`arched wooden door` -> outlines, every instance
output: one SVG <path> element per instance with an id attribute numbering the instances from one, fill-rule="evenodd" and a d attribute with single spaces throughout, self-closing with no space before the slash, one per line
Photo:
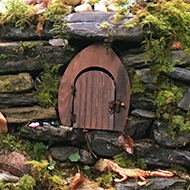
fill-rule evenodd
<path id="1" fill-rule="evenodd" d="M 115 100 L 115 85 L 113 79 L 105 72 L 98 70 L 90 70 L 81 74 L 78 78 L 75 83 L 75 94 L 74 99 L 73 114 L 76 119 L 74 123 L 73 122 L 73 127 L 92 129 L 113 130 L 114 130 L 114 114 L 109 113 L 109 104 L 110 102 Z"/>
<path id="2" fill-rule="evenodd" d="M 75 57 L 68 66 L 62 78 L 60 85 L 58 96 L 58 109 L 61 122 L 65 126 L 72 126 L 77 128 L 96 129 L 108 130 L 123 131 L 126 124 L 126 119 L 128 114 L 130 99 L 130 84 L 127 72 L 120 60 L 112 49 L 105 49 L 101 44 L 95 44 L 86 48 L 79 53 Z"/>

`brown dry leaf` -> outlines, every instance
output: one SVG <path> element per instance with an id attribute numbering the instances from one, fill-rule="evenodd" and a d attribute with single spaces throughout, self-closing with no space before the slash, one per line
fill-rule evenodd
<path id="1" fill-rule="evenodd" d="M 72 182 L 70 184 L 68 189 L 71 190 L 88 190 L 86 189 L 91 190 L 104 190 L 103 188 L 99 187 L 91 187 L 91 185 L 95 182 L 88 180 L 89 179 L 83 177 L 80 173 L 76 173 L 74 177 L 73 178 Z"/>
<path id="2" fill-rule="evenodd" d="M 126 151 L 127 152 L 130 154 L 133 154 L 134 150 L 133 148 L 134 142 L 132 138 L 128 135 L 125 135 L 121 134 L 118 138 L 118 145 L 123 147 Z"/>
<path id="3" fill-rule="evenodd" d="M 43 23 L 39 22 L 38 23 L 36 27 L 36 32 L 38 36 L 41 36 L 41 34 L 43 31 Z"/>
<path id="4" fill-rule="evenodd" d="M 183 44 L 179 41 L 173 41 L 172 48 L 177 49 L 181 49 L 182 45 Z"/>
<path id="5" fill-rule="evenodd" d="M 82 177 L 80 173 L 76 173 L 71 182 L 69 185 L 69 189 L 72 190 L 76 188 L 76 186 L 80 185 L 78 184 L 81 183 L 83 182 L 85 178 L 83 176 Z"/>
<path id="6" fill-rule="evenodd" d="M 107 171 L 109 168 L 108 164 L 103 160 L 105 159 L 99 159 L 95 165 L 95 168 L 101 172 Z"/>

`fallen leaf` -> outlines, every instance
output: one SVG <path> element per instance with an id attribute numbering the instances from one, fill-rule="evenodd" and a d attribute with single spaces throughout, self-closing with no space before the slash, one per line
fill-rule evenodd
<path id="1" fill-rule="evenodd" d="M 128 135 L 125 135 L 121 134 L 118 138 L 118 145 L 123 147 L 126 151 L 127 152 L 130 154 L 133 154 L 134 150 L 133 148 L 134 142 L 132 138 Z"/>
<path id="2" fill-rule="evenodd" d="M 36 32 L 38 36 L 41 36 L 41 34 L 43 31 L 43 23 L 39 22 L 38 21 L 36 28 Z"/>
<path id="3" fill-rule="evenodd" d="M 104 159 L 100 159 L 96 162 L 95 167 L 95 168 L 101 172 L 107 171 L 109 168 L 108 163 L 107 165 L 107 161 L 106 163 Z"/>
<path id="4" fill-rule="evenodd" d="M 183 44 L 179 41 L 173 41 L 172 46 L 172 48 L 177 49 L 181 49 L 182 45 Z"/>
<path id="5" fill-rule="evenodd" d="M 71 182 L 69 185 L 69 190 L 72 190 L 76 188 L 76 185 L 77 187 L 80 183 L 84 182 L 85 178 L 83 176 L 82 177 L 80 173 L 76 173 Z"/>

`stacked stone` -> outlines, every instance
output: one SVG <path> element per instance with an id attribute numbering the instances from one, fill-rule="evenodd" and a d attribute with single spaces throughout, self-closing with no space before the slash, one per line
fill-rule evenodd
<path id="1" fill-rule="evenodd" d="M 6 54 L 8 57 L 1 59 L 0 70 L 1 75 L 0 82 L 1 87 L 0 100 L 0 106 L 2 113 L 6 115 L 8 123 L 16 123 L 18 124 L 31 121 L 50 119 L 58 119 L 54 108 L 45 109 L 38 106 L 38 101 L 33 95 L 34 83 L 36 74 L 43 70 L 43 62 L 44 60 L 51 66 L 62 63 L 65 68 L 71 60 L 80 50 L 97 41 L 102 42 L 107 38 L 107 32 L 102 30 L 99 24 L 106 22 L 110 22 L 110 36 L 113 42 L 113 47 L 120 57 L 125 66 L 134 68 L 137 74 L 142 75 L 141 79 L 147 89 L 154 89 L 154 85 L 151 80 L 148 66 L 144 61 L 144 54 L 139 48 L 143 39 L 143 35 L 139 28 L 135 27 L 127 31 L 122 27 L 122 23 L 132 20 L 132 15 L 128 15 L 116 25 L 111 25 L 111 20 L 113 20 L 113 13 L 107 12 L 87 12 L 83 13 L 73 13 L 64 18 L 70 27 L 64 30 L 65 33 L 70 35 L 70 44 L 76 47 L 76 52 L 68 51 L 60 47 L 53 47 L 47 41 L 54 36 L 49 32 L 49 28 L 45 28 L 40 38 L 30 27 L 21 32 L 15 28 L 7 26 L 1 34 L 1 39 L 17 42 L 8 42 L 0 43 L 0 50 L 2 55 Z M 131 99 L 129 118 L 125 129 L 125 133 L 131 136 L 135 141 L 134 148 L 134 155 L 135 159 L 141 158 L 149 166 L 158 168 L 163 167 L 170 167 L 177 164 L 190 169 L 190 138 L 189 134 L 179 133 L 174 141 L 168 138 L 168 125 L 162 121 L 155 118 L 156 108 L 152 99 L 141 99 L 139 96 Z M 67 126 L 60 128 L 52 126 L 46 125 L 33 128 L 26 125 L 20 130 L 22 138 L 48 143 L 48 142 L 55 142 L 50 149 L 53 158 L 60 161 L 66 161 L 69 155 L 76 152 L 80 154 L 81 158 L 79 161 L 85 164 L 95 164 L 96 158 L 103 157 L 112 157 L 121 151 L 117 141 L 119 136 L 118 132 L 106 131 L 90 131 L 85 134 L 77 129 L 73 129 Z M 190 100 L 190 87 L 189 83 L 190 77 L 190 71 L 181 67 L 174 67 L 174 72 L 169 74 L 168 78 L 173 81 L 176 85 L 185 89 L 184 96 L 177 106 L 182 110 L 187 111 Z M 160 189 L 171 187 L 174 189 L 185 189 L 186 180 L 170 179 L 163 179 L 167 181 L 152 182 L 144 188 L 149 189 L 157 189 L 156 186 Z M 22 44 L 17 40 L 27 41 L 35 44 L 34 50 L 28 52 L 24 52 L 15 51 L 16 48 L 18 51 Z M 179 61 L 183 58 L 181 50 L 172 52 L 174 61 Z M 126 189 L 134 188 L 133 181 L 130 187 L 125 184 L 121 188 L 121 184 L 116 185 L 116 189 Z M 188 56 L 186 60 L 186 66 L 190 64 Z M 165 184 L 162 188 L 159 184 Z M 86 148 L 87 141 L 89 148 Z M 55 146 L 59 143 L 59 147 Z M 38 40 L 37 42 L 31 40 Z M 149 185 L 154 184 L 154 186 Z"/>

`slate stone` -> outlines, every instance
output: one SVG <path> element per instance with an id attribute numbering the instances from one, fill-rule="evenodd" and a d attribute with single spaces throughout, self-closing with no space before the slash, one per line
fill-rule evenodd
<path id="1" fill-rule="evenodd" d="M 0 93 L 18 92 L 22 92 L 24 91 L 31 90 L 33 87 L 33 81 L 31 75 L 28 73 L 20 73 L 17 75 L 1 75 L 0 78 Z"/>
<path id="2" fill-rule="evenodd" d="M 14 183 L 18 182 L 20 178 L 7 172 L 3 172 L 5 173 L 0 173 L 0 180 L 5 183 Z"/>
<path id="3" fill-rule="evenodd" d="M 0 50 L 1 54 L 3 54 L 7 56 L 6 58 L 2 59 L 1 58 L 0 70 L 0 74 L 6 73 L 14 73 L 27 72 L 42 71 L 44 68 L 44 64 L 47 63 L 50 67 L 57 64 L 67 65 L 76 54 L 77 50 L 73 51 L 64 49 L 63 47 L 56 47 L 49 45 L 47 41 L 31 41 L 25 43 L 27 44 L 33 47 L 34 48 L 26 48 L 22 51 L 22 43 L 18 42 L 12 42 L 0 43 Z"/>
<path id="4" fill-rule="evenodd" d="M 155 142 L 161 146 L 171 148 L 179 148 L 188 146 L 190 143 L 190 135 L 189 133 L 181 132 L 177 133 L 175 138 L 173 141 L 170 137 L 169 133 L 168 124 L 165 123 L 161 121 L 155 120 L 157 121 L 154 121 L 152 129 L 152 134 L 155 140 Z"/>
<path id="5" fill-rule="evenodd" d="M 190 87 L 184 94 L 180 102 L 177 104 L 179 108 L 184 109 L 182 110 L 188 111 L 190 102 Z"/>
<path id="6" fill-rule="evenodd" d="M 53 147 L 49 148 L 49 151 L 51 155 L 53 158 L 53 159 L 57 160 L 61 162 L 67 161 L 69 156 L 72 154 L 77 153 L 79 153 L 79 149 L 75 147 L 71 146 L 61 146 L 59 147 Z"/>
<path id="7" fill-rule="evenodd" d="M 52 119 L 57 119 L 57 115 L 56 111 L 54 107 L 44 108 L 43 108 L 39 106 L 35 106 L 31 107 L 23 107 L 5 108 L 1 109 L 1 111 L 6 117 L 8 124 L 11 123 L 19 124 L 23 123 L 27 123 L 32 121 Z"/>
<path id="8" fill-rule="evenodd" d="M 92 12 L 88 12 L 74 13 L 68 15 L 64 17 L 65 22 L 70 26 L 64 29 L 64 33 L 69 35 L 72 38 L 81 39 L 88 39 L 92 40 L 93 39 L 97 41 L 106 39 L 107 34 L 107 30 L 104 30 L 98 25 L 104 22 L 110 23 L 110 34 L 113 40 L 122 40 L 132 42 L 141 42 L 144 38 L 143 34 L 138 27 L 131 28 L 127 30 L 123 28 L 123 24 L 130 21 L 133 17 L 133 15 L 129 14 L 121 21 L 114 25 L 110 22 L 114 19 L 113 15 L 116 13 L 112 12 L 107 12 L 96 11 Z M 48 40 L 52 38 L 56 35 L 56 31 L 52 31 L 54 22 L 50 21 L 47 26 L 45 25 L 44 29 L 40 36 L 37 35 L 35 29 L 26 28 L 21 31 L 20 29 L 16 28 L 12 25 L 7 26 L 2 30 L 0 35 L 1 39 L 9 41 L 11 40 L 18 41 L 23 40 L 21 41 L 36 40 Z"/>
<path id="9" fill-rule="evenodd" d="M 190 56 L 186 55 L 185 56 L 182 50 L 173 50 L 172 53 L 172 60 L 177 64 L 181 65 L 182 62 L 183 64 L 183 66 L 187 66 L 190 65 Z"/>
<path id="10" fill-rule="evenodd" d="M 149 139 L 138 139 L 134 141 L 134 147 L 133 145 L 134 149 L 134 154 L 135 158 L 138 158 L 136 159 L 140 158 L 145 157 L 151 149 L 151 148 L 153 145 L 154 144 L 153 140 Z"/>
<path id="11" fill-rule="evenodd" d="M 152 83 L 152 79 L 153 79 L 150 72 L 150 69 L 140 69 L 139 71 L 141 75 L 141 80 L 142 82 L 147 84 L 148 83 Z"/>
<path id="12" fill-rule="evenodd" d="M 153 190 L 185 190 L 188 183 L 186 180 L 180 179 L 157 177 L 148 177 L 150 178 L 146 178 L 147 182 L 148 183 L 144 186 L 138 186 L 136 179 L 127 179 L 127 181 L 122 183 L 115 183 L 114 188 L 117 190 Z M 140 179 L 137 180 L 140 181 Z"/>
<path id="13" fill-rule="evenodd" d="M 151 119 L 143 118 L 137 118 L 133 117 L 127 121 L 127 125 L 125 129 L 125 133 L 129 135 L 134 139 L 136 139 L 146 137 L 149 132 L 150 126 L 151 128 L 152 121 Z"/>
<path id="14" fill-rule="evenodd" d="M 70 155 L 73 154 L 77 153 L 81 156 L 80 157 L 78 161 L 82 163 L 87 165 L 91 165 L 95 164 L 96 160 L 95 159 L 92 155 L 91 153 L 84 149 L 80 149 L 73 146 L 54 146 L 49 149 L 51 156 L 56 160 L 61 161 L 59 162 L 64 162 L 68 160 Z"/>
<path id="15" fill-rule="evenodd" d="M 190 71 L 184 68 L 176 67 L 174 67 L 174 71 L 170 73 L 166 73 L 169 74 L 167 75 L 176 80 L 187 81 L 185 82 L 190 82 Z"/>
<path id="16" fill-rule="evenodd" d="M 131 111 L 131 115 L 143 117 L 152 119 L 155 118 L 155 114 L 156 116 L 155 112 L 147 110 L 139 109 L 135 109 Z"/>
<path id="17" fill-rule="evenodd" d="M 79 160 L 79 162 L 80 162 L 87 165 L 94 165 L 96 161 L 96 160 L 92 155 L 91 153 L 84 149 L 79 149 L 79 155 L 81 156 Z"/>
<path id="18" fill-rule="evenodd" d="M 175 165 L 181 165 L 186 168 L 189 168 L 190 166 L 190 152 L 185 150 L 175 150 L 167 148 L 164 148 L 157 145 L 154 145 L 148 153 L 143 159 L 146 164 L 150 166 L 163 167 L 167 167 L 167 168 L 174 164 Z"/>
<path id="19" fill-rule="evenodd" d="M 134 98 L 132 97 L 130 101 L 130 107 L 132 110 L 137 108 L 151 111 L 156 111 L 157 108 L 156 105 L 155 105 L 153 100 L 149 99 Z"/>
<path id="20" fill-rule="evenodd" d="M 103 30 L 99 25 L 105 22 L 111 23 L 110 24 L 110 35 L 113 40 L 120 40 L 137 42 L 141 42 L 144 38 L 142 33 L 140 29 L 137 27 L 131 28 L 127 30 L 121 26 L 126 22 L 128 22 L 134 17 L 130 14 L 127 16 L 120 22 L 116 25 L 114 25 L 110 22 L 115 18 L 113 17 L 114 13 L 112 12 L 84 12 L 80 13 L 76 13 L 70 14 L 64 17 L 65 22 L 69 25 L 69 28 L 64 28 L 64 33 L 70 34 L 71 38 L 76 38 L 81 39 L 81 38 L 85 39 L 86 38 L 90 39 L 103 40 L 106 38 L 108 30 Z"/>
<path id="21" fill-rule="evenodd" d="M 117 154 L 119 151 L 118 141 L 119 133 L 115 132 L 105 131 L 94 131 L 93 137 L 90 141 L 91 149 L 97 156 L 104 157 L 111 157 Z"/>
<path id="22" fill-rule="evenodd" d="M 30 28 L 32 27 L 27 27 L 22 30 L 21 30 L 13 25 L 8 25 L 1 30 L 1 34 L 0 35 L 2 40 L 11 41 L 17 41 L 40 40 L 47 40 L 53 38 L 53 33 L 51 32 L 52 26 L 53 28 L 53 23 L 49 22 L 48 25 L 52 25 L 49 27 L 44 27 L 44 29 L 40 36 L 36 33 L 35 29 Z"/>
<path id="23" fill-rule="evenodd" d="M 85 139 L 83 138 L 79 138 L 75 132 L 75 131 L 68 127 L 62 128 L 57 128 L 53 126 L 41 126 L 34 128 L 32 128 L 28 126 L 23 126 L 20 130 L 20 134 L 21 138 L 25 138 L 36 141 L 44 142 L 49 143 L 47 142 L 55 143 L 59 143 L 59 145 L 75 145 L 76 147 L 81 146 L 85 143 Z"/>
<path id="24" fill-rule="evenodd" d="M 32 93 L 24 93 L 14 94 L 16 93 L 12 94 L 10 93 L 8 94 L 0 93 L 0 100 L 1 104 L 0 105 L 0 109 L 3 108 L 16 107 L 29 106 L 33 106 L 38 104 L 39 102 L 39 100 L 37 98 L 36 99 Z"/>
<path id="25" fill-rule="evenodd" d="M 122 63 L 127 67 L 134 67 L 136 69 L 140 69 L 148 67 L 148 65 L 149 64 L 145 63 L 144 58 L 144 53 L 140 53 L 136 54 L 123 54 L 122 58 L 120 59 L 122 59 Z"/>

